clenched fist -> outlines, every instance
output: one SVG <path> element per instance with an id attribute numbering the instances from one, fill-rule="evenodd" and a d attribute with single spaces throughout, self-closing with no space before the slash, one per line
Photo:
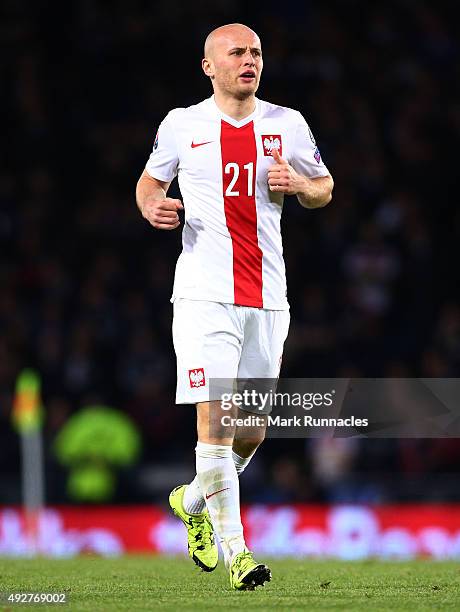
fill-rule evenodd
<path id="1" fill-rule="evenodd" d="M 176 229 L 180 224 L 179 217 L 177 211 L 183 209 L 183 205 L 179 199 L 167 198 L 167 197 L 159 199 L 155 196 L 148 196 L 145 200 L 142 207 L 142 214 L 144 218 L 148 220 L 153 227 L 157 229 L 170 230 Z"/>

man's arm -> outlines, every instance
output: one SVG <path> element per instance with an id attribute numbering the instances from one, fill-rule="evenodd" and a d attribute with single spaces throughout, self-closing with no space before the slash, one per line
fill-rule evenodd
<path id="1" fill-rule="evenodd" d="M 171 183 L 158 180 L 150 176 L 146 170 L 144 170 L 136 186 L 136 202 L 139 209 L 144 218 L 148 220 L 152 226 L 158 229 L 172 230 L 178 227 L 180 223 L 177 211 L 183 208 L 182 202 L 178 199 L 167 198 L 166 195 Z"/>
<path id="2" fill-rule="evenodd" d="M 303 181 L 303 186 L 296 193 L 297 199 L 302 206 L 306 208 L 317 208 L 326 206 L 332 199 L 332 192 L 334 184 L 332 177 L 329 174 L 328 176 L 311 179 L 304 177 L 300 177 Z"/>
<path id="3" fill-rule="evenodd" d="M 275 148 L 273 151 L 274 165 L 270 167 L 268 174 L 268 181 L 270 190 L 283 193 L 290 195 L 296 195 L 299 202 L 304 208 L 316 208 L 323 207 L 331 201 L 334 182 L 330 175 L 311 179 L 300 175 L 283 159 Z"/>

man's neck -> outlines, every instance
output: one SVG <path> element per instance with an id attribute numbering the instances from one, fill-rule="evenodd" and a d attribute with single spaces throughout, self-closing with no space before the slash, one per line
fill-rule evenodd
<path id="1" fill-rule="evenodd" d="M 214 92 L 214 96 L 215 102 L 220 111 L 226 115 L 237 121 L 241 121 L 253 113 L 256 107 L 256 100 L 254 94 L 242 100 L 222 95 L 218 92 Z"/>

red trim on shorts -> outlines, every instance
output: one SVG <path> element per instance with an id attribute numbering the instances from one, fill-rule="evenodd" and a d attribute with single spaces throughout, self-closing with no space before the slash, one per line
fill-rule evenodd
<path id="1" fill-rule="evenodd" d="M 262 291 L 263 284 L 262 277 L 262 252 L 258 244 L 256 199 L 255 198 L 257 162 L 257 149 L 253 121 L 237 129 L 222 119 L 221 124 L 221 147 L 224 208 L 227 226 L 232 240 L 233 256 L 234 304 L 262 308 L 263 304 Z M 238 167 L 238 176 L 230 191 L 238 193 L 238 195 L 226 195 L 227 191 L 235 176 L 236 168 L 231 167 L 228 172 L 224 172 L 228 163 L 236 163 Z M 249 170 L 243 166 L 253 163 L 252 174 L 252 196 L 248 192 Z"/>

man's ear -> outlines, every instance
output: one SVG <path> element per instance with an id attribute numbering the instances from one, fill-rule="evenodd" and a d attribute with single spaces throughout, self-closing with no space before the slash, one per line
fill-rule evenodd
<path id="1" fill-rule="evenodd" d="M 212 68 L 211 63 L 208 59 L 204 58 L 202 61 L 202 68 L 205 74 L 212 79 L 214 78 L 214 72 Z"/>

